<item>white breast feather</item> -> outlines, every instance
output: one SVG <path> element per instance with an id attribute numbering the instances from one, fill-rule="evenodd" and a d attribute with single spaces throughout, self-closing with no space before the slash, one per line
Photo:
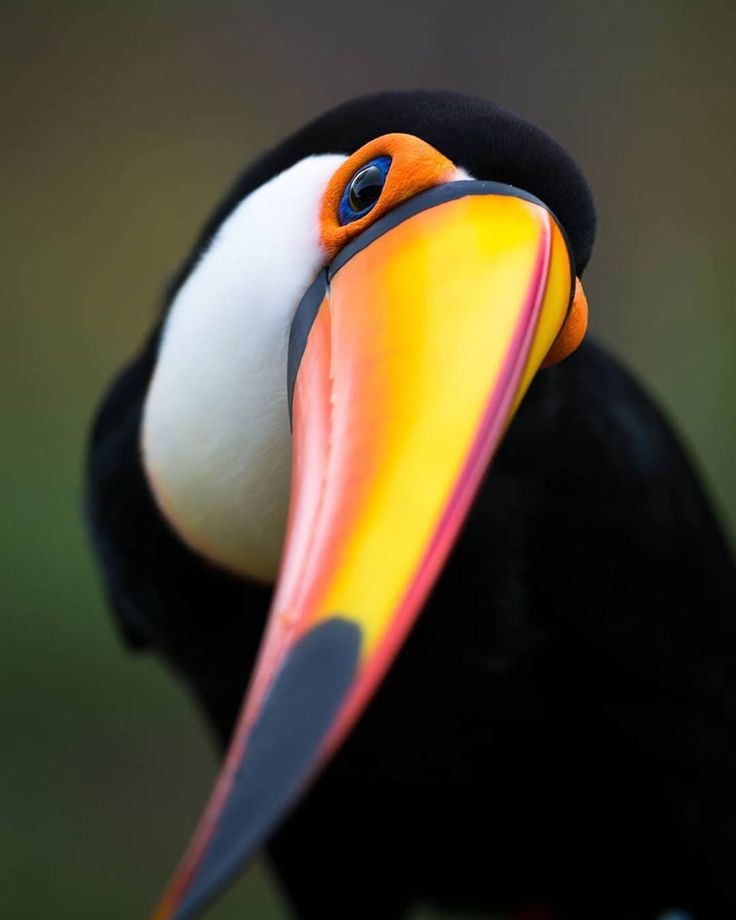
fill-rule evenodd
<path id="1" fill-rule="evenodd" d="M 290 324 L 298 303 L 324 261 L 319 238 L 319 212 L 324 189 L 344 157 L 339 155 L 319 155 L 301 161 L 249 195 L 229 216 L 175 298 L 165 326 L 160 352 L 145 406 L 142 440 L 144 466 L 160 507 L 179 535 L 199 552 L 235 573 L 268 581 L 275 579 L 283 540 L 288 499 L 291 455 L 287 399 L 287 349 Z"/>

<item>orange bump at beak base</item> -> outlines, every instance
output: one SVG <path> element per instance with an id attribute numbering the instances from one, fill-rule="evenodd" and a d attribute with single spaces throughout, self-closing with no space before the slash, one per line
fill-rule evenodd
<path id="1" fill-rule="evenodd" d="M 569 311 L 562 328 L 550 349 L 542 364 L 543 369 L 560 362 L 569 356 L 579 347 L 587 331 L 588 319 L 588 304 L 580 279 L 576 277 L 574 295 Z"/>

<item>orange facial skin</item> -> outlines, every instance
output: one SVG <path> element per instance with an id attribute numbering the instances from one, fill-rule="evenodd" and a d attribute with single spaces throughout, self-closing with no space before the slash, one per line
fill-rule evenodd
<path id="1" fill-rule="evenodd" d="M 408 134 L 395 133 L 382 136 L 363 146 L 346 160 L 332 176 L 323 200 L 321 216 L 321 242 L 329 261 L 352 239 L 397 205 L 423 191 L 452 180 L 457 175 L 457 167 L 434 148 L 420 139 Z M 343 192 L 355 173 L 372 160 L 383 155 L 391 158 L 391 165 L 380 197 L 374 208 L 362 217 L 341 227 L 338 217 L 338 211 Z"/>

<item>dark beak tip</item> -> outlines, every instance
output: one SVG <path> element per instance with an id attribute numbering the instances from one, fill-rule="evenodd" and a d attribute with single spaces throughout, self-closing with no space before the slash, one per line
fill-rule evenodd
<path id="1" fill-rule="evenodd" d="M 266 696 L 262 709 L 253 726 L 246 748 L 209 839 L 174 914 L 174 920 L 190 920 L 198 915 L 242 870 L 255 855 L 288 808 L 296 799 L 315 768 L 325 739 L 350 691 L 357 673 L 362 637 L 361 629 L 348 619 L 336 616 L 325 620 L 305 631 L 287 656 Z"/>

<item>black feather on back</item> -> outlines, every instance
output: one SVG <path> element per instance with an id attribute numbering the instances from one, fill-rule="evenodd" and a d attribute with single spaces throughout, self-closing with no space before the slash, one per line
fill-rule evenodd
<path id="1" fill-rule="evenodd" d="M 736 573 L 727 547 L 680 447 L 657 411 L 615 362 L 588 342 L 566 363 L 539 373 L 489 473 L 456 548 L 399 660 L 344 750 L 273 842 L 274 859 L 301 917 L 330 916 L 330 907 L 364 886 L 361 873 L 380 852 L 386 881 L 362 917 L 422 897 L 458 906 L 518 904 L 530 898 L 553 904 L 572 917 L 651 917 L 668 905 L 688 906 L 698 918 L 722 918 L 736 911 L 736 783 Z M 115 610 L 128 634 L 159 651 L 187 681 L 225 744 L 246 686 L 269 601 L 270 589 L 231 578 L 205 564 L 178 541 L 156 511 L 137 459 L 140 406 L 147 378 L 144 358 L 122 376 L 101 412 L 91 452 L 88 504 L 93 540 Z M 303 859 L 318 835 L 321 871 Z M 347 851 L 342 842 L 358 821 L 362 832 Z M 400 879 L 388 867 L 402 866 Z"/>

